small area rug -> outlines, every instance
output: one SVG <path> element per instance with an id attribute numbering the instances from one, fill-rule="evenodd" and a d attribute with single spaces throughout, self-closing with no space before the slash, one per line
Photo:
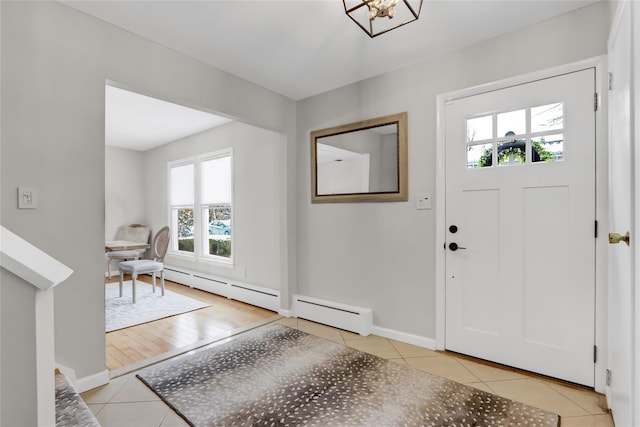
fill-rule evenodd
<path id="1" fill-rule="evenodd" d="M 137 376 L 192 426 L 454 426 L 559 426 L 559 416 L 393 362 L 276 323 L 241 335 L 217 345 L 143 370 Z"/>
<path id="2" fill-rule="evenodd" d="M 161 296 L 159 285 L 153 294 L 151 285 L 137 280 L 136 289 L 136 303 L 132 304 L 132 288 L 131 281 L 124 281 L 123 296 L 119 298 L 119 283 L 106 283 L 105 292 L 106 333 L 113 331 L 187 312 L 211 306 L 210 305 L 176 293 L 165 290 L 165 296 Z"/>

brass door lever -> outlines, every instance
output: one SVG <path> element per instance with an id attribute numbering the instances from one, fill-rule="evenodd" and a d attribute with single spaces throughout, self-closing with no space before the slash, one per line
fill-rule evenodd
<path id="1" fill-rule="evenodd" d="M 609 233 L 609 243 L 612 244 L 616 244 L 621 242 L 621 241 L 625 242 L 628 247 L 630 244 L 630 233 L 627 231 L 625 235 L 622 235 L 618 233 Z"/>

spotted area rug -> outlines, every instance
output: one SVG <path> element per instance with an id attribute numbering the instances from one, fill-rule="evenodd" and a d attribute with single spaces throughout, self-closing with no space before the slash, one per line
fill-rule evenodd
<path id="1" fill-rule="evenodd" d="M 136 303 L 132 304 L 132 288 L 131 281 L 124 281 L 123 286 L 123 296 L 119 298 L 119 283 L 110 283 L 105 285 L 105 316 L 106 324 L 105 331 L 109 332 L 199 309 L 211 306 L 210 305 L 188 297 L 166 290 L 164 296 L 162 296 L 159 286 L 154 294 L 151 284 L 145 282 L 137 281 L 136 286 Z"/>
<path id="2" fill-rule="evenodd" d="M 209 348 L 141 371 L 137 376 L 192 426 L 438 426 L 519 426 L 542 427 L 559 425 L 559 416 L 393 362 L 281 325 L 276 324 L 254 330 Z"/>

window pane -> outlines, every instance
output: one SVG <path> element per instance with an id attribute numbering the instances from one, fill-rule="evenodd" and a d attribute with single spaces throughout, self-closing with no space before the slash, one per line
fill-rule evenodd
<path id="1" fill-rule="evenodd" d="M 219 256 L 228 258 L 231 257 L 231 208 L 228 204 L 227 206 L 220 205 L 215 207 L 211 207 L 205 210 L 204 214 L 206 215 L 208 227 L 207 233 L 208 235 L 206 252 L 210 255 Z"/>
<path id="2" fill-rule="evenodd" d="M 174 212 L 176 213 L 175 218 L 177 223 L 176 225 L 178 241 L 178 250 L 190 252 L 194 252 L 194 220 L 193 209 L 175 209 Z"/>
<path id="3" fill-rule="evenodd" d="M 231 156 L 225 156 L 201 162 L 201 202 L 205 204 L 231 203 Z"/>
<path id="4" fill-rule="evenodd" d="M 546 162 L 559 161 L 563 160 L 564 154 L 564 146 L 563 134 L 559 134 L 555 135 L 549 135 L 542 137 L 536 137 L 532 138 L 533 162 Z"/>
<path id="5" fill-rule="evenodd" d="M 194 180 L 194 164 L 188 164 L 186 165 L 171 167 L 169 180 L 170 190 L 170 203 L 172 206 L 187 205 L 193 205 L 194 201 L 194 192 L 193 188 Z"/>
<path id="6" fill-rule="evenodd" d="M 562 129 L 564 124 L 563 107 L 563 103 L 554 103 L 546 105 L 532 108 L 531 107 L 532 133 L 539 132 Z"/>
<path id="7" fill-rule="evenodd" d="M 492 166 L 492 154 L 493 144 L 480 144 L 480 145 L 467 146 L 467 168 L 477 168 L 488 167 Z"/>
<path id="8" fill-rule="evenodd" d="M 500 166 L 525 164 L 526 140 L 511 140 L 498 143 L 498 163 Z"/>
<path id="9" fill-rule="evenodd" d="M 467 120 L 467 142 L 486 140 L 493 138 L 493 115 L 488 115 L 490 116 L 486 116 L 470 119 Z"/>
<path id="10" fill-rule="evenodd" d="M 513 135 L 522 135 L 526 133 L 526 109 L 498 114 L 497 119 L 497 136 L 501 137 Z"/>

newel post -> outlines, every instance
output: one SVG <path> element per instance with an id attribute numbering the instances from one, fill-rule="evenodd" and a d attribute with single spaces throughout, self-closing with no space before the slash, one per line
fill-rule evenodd
<path id="1" fill-rule="evenodd" d="M 36 377 L 37 387 L 37 413 L 38 427 L 49 426 L 55 426 L 55 381 L 54 310 L 53 288 L 65 280 L 72 274 L 73 270 L 10 231 L 4 227 L 0 225 L 0 266 L 37 288 L 35 296 Z"/>

